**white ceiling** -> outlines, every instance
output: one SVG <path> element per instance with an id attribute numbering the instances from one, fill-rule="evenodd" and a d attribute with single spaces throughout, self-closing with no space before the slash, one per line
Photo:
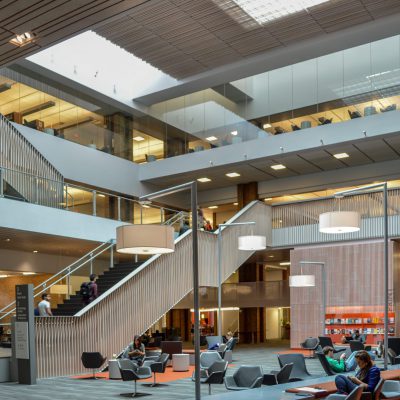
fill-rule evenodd
<path id="1" fill-rule="evenodd" d="M 196 179 L 202 177 L 209 177 L 212 182 L 199 183 L 199 191 L 219 188 L 254 181 L 269 181 L 327 171 L 400 159 L 400 134 L 377 139 L 365 139 L 351 143 L 347 143 L 315 149 L 269 158 L 268 157 L 255 161 L 239 163 L 233 166 L 225 166 L 211 167 L 206 170 L 179 174 L 149 180 L 150 183 L 163 187 L 179 184 L 184 180 Z M 332 154 L 347 153 L 351 157 L 343 159 L 336 159 Z M 283 164 L 287 168 L 280 170 L 274 170 L 270 167 L 275 164 Z M 240 177 L 228 178 L 225 174 L 231 172 L 240 173 Z"/>

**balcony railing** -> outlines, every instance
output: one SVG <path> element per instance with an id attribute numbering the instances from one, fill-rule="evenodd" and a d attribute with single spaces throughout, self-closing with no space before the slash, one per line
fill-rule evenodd
<path id="1" fill-rule="evenodd" d="M 274 247 L 341 241 L 380 238 L 383 234 L 383 197 L 381 191 L 373 191 L 368 193 L 348 196 L 342 199 L 328 198 L 273 205 L 272 211 L 273 243 Z M 319 233 L 319 214 L 326 212 L 340 210 L 357 211 L 361 214 L 361 228 L 359 232 L 331 235 Z M 400 236 L 400 188 L 395 188 L 388 191 L 389 236 L 394 237 Z"/>

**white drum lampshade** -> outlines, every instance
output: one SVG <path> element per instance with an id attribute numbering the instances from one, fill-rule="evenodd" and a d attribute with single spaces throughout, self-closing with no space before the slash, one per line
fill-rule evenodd
<path id="1" fill-rule="evenodd" d="M 289 276 L 289 286 L 292 287 L 314 287 L 315 285 L 315 275 L 291 275 L 293 276 Z"/>
<path id="2" fill-rule="evenodd" d="M 238 249 L 240 250 L 244 250 L 253 251 L 262 250 L 266 249 L 266 237 L 264 236 L 254 235 L 251 235 L 247 236 L 240 236 L 238 239 Z"/>
<path id="3" fill-rule="evenodd" d="M 162 254 L 174 252 L 174 231 L 173 227 L 164 225 L 125 225 L 117 228 L 117 239 L 116 248 L 118 253 L 135 254 Z"/>
<path id="4" fill-rule="evenodd" d="M 319 219 L 319 231 L 323 233 L 328 233 L 332 234 L 345 233 L 355 232 L 360 230 L 361 222 L 361 217 L 358 212 L 348 211 L 337 211 L 335 212 L 329 212 L 320 214 Z"/>

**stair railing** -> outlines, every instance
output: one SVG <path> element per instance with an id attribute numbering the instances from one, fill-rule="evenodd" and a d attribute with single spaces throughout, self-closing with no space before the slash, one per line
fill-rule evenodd
<path id="1" fill-rule="evenodd" d="M 25 199 L 30 202 L 35 202 L 39 197 L 43 204 L 55 207 L 59 204 L 62 197 L 63 180 L 63 176 L 11 123 L 7 118 L 0 114 L 0 166 L 5 169 L 2 178 L 12 187 Z M 37 176 L 41 175 L 40 180 L 36 179 L 31 179 L 30 176 Z M 19 171 L 19 174 L 14 173 Z"/>
<path id="2" fill-rule="evenodd" d="M 65 279 L 67 282 L 68 291 L 67 296 L 69 296 L 70 285 L 68 281 L 70 276 L 89 264 L 92 266 L 94 260 L 105 252 L 109 250 L 113 253 L 113 248 L 115 244 L 115 240 L 113 239 L 101 244 L 80 258 L 36 286 L 34 288 L 34 300 L 54 286 L 58 284 Z M 0 325 L 2 325 L 1 321 L 5 319 L 5 318 L 14 314 L 16 310 L 15 303 L 15 300 L 0 310 Z"/>

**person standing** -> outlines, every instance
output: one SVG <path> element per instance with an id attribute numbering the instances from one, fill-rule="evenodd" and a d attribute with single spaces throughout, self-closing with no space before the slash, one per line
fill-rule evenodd
<path id="1" fill-rule="evenodd" d="M 51 309 L 51 305 L 50 302 L 51 298 L 49 294 L 44 293 L 41 297 L 42 298 L 41 302 L 39 302 L 38 306 L 39 314 L 40 316 L 45 317 L 49 316 L 53 316 Z"/>
<path id="2" fill-rule="evenodd" d="M 98 297 L 98 287 L 96 282 L 98 278 L 96 274 L 91 274 L 89 278 L 91 282 L 86 282 L 82 283 L 80 290 L 80 292 L 84 304 L 87 305 L 93 301 Z"/>

